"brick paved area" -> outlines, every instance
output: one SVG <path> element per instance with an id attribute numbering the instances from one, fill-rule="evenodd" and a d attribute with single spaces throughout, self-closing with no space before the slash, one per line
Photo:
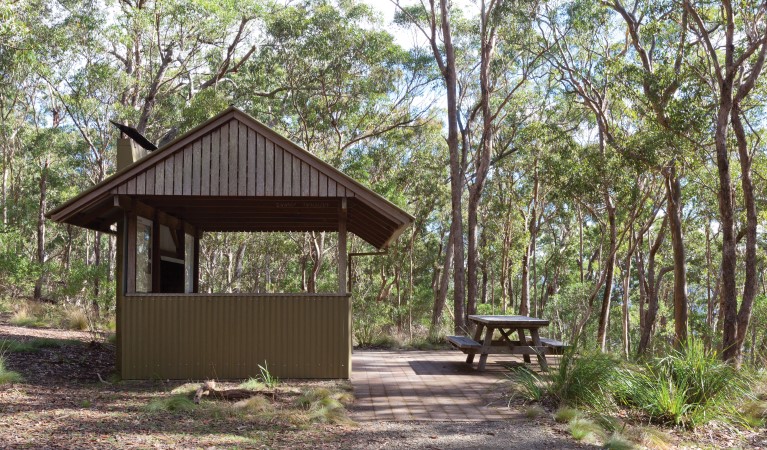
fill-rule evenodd
<path id="1" fill-rule="evenodd" d="M 519 360 L 511 356 L 491 355 L 486 372 L 479 372 L 465 363 L 465 355 L 456 351 L 364 351 L 354 350 L 352 381 L 355 400 L 352 410 L 352 418 L 360 422 L 376 420 L 401 421 L 415 420 L 432 421 L 480 421 L 501 420 L 519 416 L 519 413 L 507 408 L 507 401 L 503 398 L 505 370 L 501 363 Z"/>

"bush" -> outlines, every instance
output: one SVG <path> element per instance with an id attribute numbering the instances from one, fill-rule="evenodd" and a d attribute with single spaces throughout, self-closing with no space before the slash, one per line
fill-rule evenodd
<path id="1" fill-rule="evenodd" d="M 648 415 L 652 421 L 691 428 L 704 424 L 715 417 L 732 419 L 738 415 L 734 408 L 734 400 L 749 398 L 748 376 L 722 361 L 715 351 L 706 351 L 702 341 L 695 339 L 690 339 L 682 350 L 672 350 L 668 356 L 655 359 L 646 365 L 622 370 L 622 382 L 615 395 L 621 403 L 639 410 Z"/>

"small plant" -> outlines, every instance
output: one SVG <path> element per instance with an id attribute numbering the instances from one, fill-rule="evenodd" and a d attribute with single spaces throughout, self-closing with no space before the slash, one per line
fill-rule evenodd
<path id="1" fill-rule="evenodd" d="M 604 443 L 603 448 L 607 450 L 632 450 L 638 447 L 632 442 L 623 437 L 616 433 L 615 433 L 610 436 L 608 440 Z"/>
<path id="2" fill-rule="evenodd" d="M 42 322 L 36 317 L 30 314 L 29 310 L 25 307 L 22 307 L 14 313 L 10 319 L 10 322 L 12 325 L 28 327 L 37 327 L 42 326 Z"/>
<path id="3" fill-rule="evenodd" d="M 511 373 L 505 376 L 512 382 L 512 386 L 516 394 L 529 401 L 538 402 L 542 400 L 544 396 L 550 393 L 551 389 L 551 385 L 550 380 L 540 376 L 523 366 L 513 368 Z"/>
<path id="4" fill-rule="evenodd" d="M 262 390 L 266 387 L 265 383 L 260 378 L 254 378 L 252 377 L 247 380 L 239 385 L 239 388 L 244 389 L 256 391 Z"/>
<path id="5" fill-rule="evenodd" d="M 23 381 L 22 377 L 19 373 L 12 371 L 8 370 L 5 365 L 5 360 L 4 356 L 0 353 L 0 385 L 16 383 Z"/>
<path id="6" fill-rule="evenodd" d="M 270 372 L 268 368 L 267 362 L 265 361 L 263 366 L 259 364 L 258 366 L 260 373 L 259 377 L 265 386 L 270 389 L 274 389 L 279 383 L 279 379 Z"/>
<path id="7" fill-rule="evenodd" d="M 555 412 L 554 416 L 554 420 L 559 423 L 568 423 L 580 417 L 581 415 L 579 411 L 575 409 L 567 407 L 561 407 Z"/>
<path id="8" fill-rule="evenodd" d="M 350 403 L 354 396 L 346 392 L 335 392 L 325 388 L 315 388 L 304 392 L 298 399 L 298 405 L 305 407 L 308 411 L 308 416 L 310 421 L 315 422 L 336 424 L 345 423 L 350 423 L 344 403 Z"/>
<path id="9" fill-rule="evenodd" d="M 545 410 L 541 406 L 535 405 L 531 405 L 524 408 L 524 412 L 525 416 L 529 419 L 534 419 L 539 417 L 545 414 Z"/>
<path id="10" fill-rule="evenodd" d="M 578 441 L 595 442 L 604 438 L 605 432 L 595 423 L 587 419 L 577 419 L 570 422 L 568 428 L 573 438 Z"/>
<path id="11" fill-rule="evenodd" d="M 273 409 L 272 403 L 266 398 L 260 395 L 255 395 L 255 396 L 236 402 L 232 405 L 232 408 L 239 412 L 247 413 L 262 414 Z"/>
<path id="12" fill-rule="evenodd" d="M 154 413 L 166 411 L 179 412 L 187 412 L 193 410 L 196 406 L 187 394 L 176 394 L 169 397 L 153 399 L 146 407 L 147 411 Z"/>

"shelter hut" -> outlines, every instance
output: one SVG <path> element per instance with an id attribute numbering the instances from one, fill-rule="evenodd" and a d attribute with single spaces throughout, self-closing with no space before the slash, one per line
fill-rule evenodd
<path id="1" fill-rule="evenodd" d="M 208 378 L 231 379 L 255 376 L 265 361 L 271 374 L 285 378 L 348 378 L 351 373 L 352 330 L 351 300 L 347 285 L 347 230 L 380 250 L 390 245 L 412 221 L 414 217 L 233 106 L 151 153 L 141 152 L 130 139 L 121 139 L 118 145 L 118 170 L 115 174 L 48 213 L 51 220 L 117 235 L 116 302 L 117 366 L 123 379 L 195 379 Z M 238 232 L 338 232 L 338 293 L 329 294 L 293 293 L 276 294 L 250 293 L 199 293 L 200 238 L 204 232 Z"/>

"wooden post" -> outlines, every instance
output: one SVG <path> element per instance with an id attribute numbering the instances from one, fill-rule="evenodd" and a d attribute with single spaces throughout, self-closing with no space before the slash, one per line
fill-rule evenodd
<path id="1" fill-rule="evenodd" d="M 200 243 L 200 239 L 202 234 L 199 230 L 195 230 L 194 235 L 193 265 L 193 293 L 199 293 L 199 263 Z"/>
<path id="2" fill-rule="evenodd" d="M 155 211 L 153 219 L 151 242 L 151 267 L 152 271 L 151 276 L 151 292 L 156 293 L 161 293 L 161 273 L 160 269 L 161 261 L 160 255 L 161 239 L 161 227 L 158 213 Z M 170 233 L 174 233 L 172 229 Z"/>
<path id="3" fill-rule="evenodd" d="M 125 250 L 127 254 L 126 259 L 127 264 L 125 268 L 126 278 L 126 293 L 136 293 L 136 254 L 137 232 L 137 219 L 135 214 L 129 211 L 127 219 L 127 228 L 126 245 Z"/>
<path id="4" fill-rule="evenodd" d="M 116 250 L 116 274 L 115 278 L 116 286 L 115 325 L 116 351 L 116 370 L 121 375 L 122 361 L 122 326 L 121 324 L 124 295 L 126 287 L 126 273 L 125 268 L 127 264 L 126 259 L 126 249 L 128 245 L 127 232 L 128 214 L 124 213 L 121 219 L 117 223 Z"/>
<path id="5" fill-rule="evenodd" d="M 338 268 L 339 294 L 347 294 L 347 222 L 347 198 L 341 198 L 341 207 L 339 211 L 338 240 Z"/>

